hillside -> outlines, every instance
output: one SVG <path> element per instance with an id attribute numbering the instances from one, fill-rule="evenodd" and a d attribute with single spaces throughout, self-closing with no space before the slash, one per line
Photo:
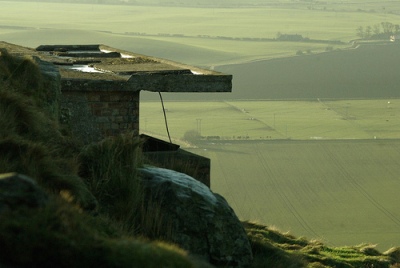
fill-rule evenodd
<path id="1" fill-rule="evenodd" d="M 249 95 L 256 99 L 314 99 L 318 98 L 339 99 L 363 99 L 398 98 L 400 93 L 397 89 L 400 82 L 400 78 L 397 71 L 400 60 L 400 45 L 388 43 L 384 44 L 374 45 L 364 44 L 355 49 L 318 54 L 304 55 L 295 57 L 237 65 L 218 67 L 220 71 L 234 74 L 235 80 L 232 97 L 244 99 Z"/>
<path id="2" fill-rule="evenodd" d="M 138 142 L 130 136 L 107 139 L 101 142 L 83 147 L 69 134 L 68 129 L 57 122 L 57 111 L 52 108 L 57 95 L 51 94 L 48 81 L 39 72 L 35 63 L 27 59 L 14 59 L 2 50 L 0 60 L 0 74 L 2 78 L 0 86 L 0 151 L 0 172 L 20 172 L 32 177 L 49 196 L 49 200 L 44 205 L 29 207 L 17 203 L 7 204 L 10 192 L 0 192 L 3 204 L 7 205 L 0 210 L 0 240 L 2 247 L 0 254 L 0 265 L 8 267 L 82 267 L 95 266 L 120 267 L 209 267 L 209 265 L 171 244 L 143 240 L 137 228 L 153 219 L 146 219 L 133 227 L 128 220 L 141 218 L 131 212 L 141 213 L 140 190 L 135 178 L 139 161 Z M 252 223 L 243 223 L 249 236 L 254 254 L 253 267 L 372 267 L 395 267 L 400 260 L 399 249 L 394 248 L 384 253 L 377 252 L 372 245 L 362 245 L 353 247 L 337 248 L 328 247 L 318 242 L 283 234 L 265 226 Z M 99 174 L 109 179 L 106 183 L 99 183 L 94 180 Z M 122 163 L 130 163 L 119 170 L 114 168 Z M 153 214 L 145 212 L 147 218 Z M 107 165 L 98 165 L 99 161 Z M 112 193 L 118 190 L 118 196 Z M 126 153 L 121 154 L 121 147 Z M 14 209 L 6 209 L 10 205 Z M 96 211 L 96 202 L 94 196 L 98 202 Z"/>
<path id="3" fill-rule="evenodd" d="M 0 178 L 0 267 L 83 267 L 94 266 L 117 267 L 204 267 L 204 262 L 192 258 L 184 251 L 168 243 L 150 242 L 139 235 L 136 228 L 143 226 L 139 221 L 139 207 L 142 201 L 139 191 L 136 169 L 140 164 L 138 158 L 138 139 L 129 135 L 108 140 L 85 147 L 71 135 L 68 126 L 59 124 L 58 98 L 60 92 L 56 77 L 49 77 L 40 71 L 36 62 L 29 58 L 13 58 L 3 48 L 0 52 L 0 173 L 4 174 Z M 10 184 L 6 178 L 15 175 L 5 174 L 15 172 L 31 177 L 21 179 L 26 182 L 33 181 L 31 188 Z M 93 178 L 97 178 L 95 171 L 108 178 L 113 175 L 113 182 L 94 183 Z M 103 169 L 126 163 L 128 170 Z M 122 142 L 125 155 L 118 154 Z M 99 161 L 104 164 L 100 167 L 95 164 Z M 99 150 L 103 153 L 90 154 Z M 107 197 L 105 202 L 102 194 Z M 135 228 L 131 228 L 134 221 Z"/>

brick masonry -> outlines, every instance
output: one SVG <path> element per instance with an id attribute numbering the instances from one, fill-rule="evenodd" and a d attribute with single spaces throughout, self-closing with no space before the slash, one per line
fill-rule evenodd
<path id="1" fill-rule="evenodd" d="M 126 132 L 133 132 L 138 134 L 139 126 L 139 92 L 115 91 L 62 91 L 61 109 L 63 117 L 70 126 L 75 135 L 79 137 L 84 143 L 88 143 L 100 140 L 109 136 L 114 136 Z"/>

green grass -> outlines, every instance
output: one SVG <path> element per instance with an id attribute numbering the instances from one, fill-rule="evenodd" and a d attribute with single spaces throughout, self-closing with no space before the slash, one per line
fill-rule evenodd
<path id="1" fill-rule="evenodd" d="M 362 267 L 398 267 L 389 265 L 400 262 L 397 255 L 400 248 L 393 248 L 383 254 L 376 250 L 374 245 L 368 244 L 361 244 L 357 246 L 347 247 L 329 247 L 316 240 L 308 240 L 296 237 L 287 233 L 283 233 L 274 228 L 270 228 L 253 222 L 244 222 L 244 225 L 250 238 L 255 256 L 253 264 L 253 267 L 316 267 L 335 267 L 339 268 Z"/>
<path id="2" fill-rule="evenodd" d="M 343 9 L 338 8 L 334 11 L 310 10 L 304 5 L 285 5 L 256 8 L 220 8 L 216 9 L 204 8 L 124 6 L 87 5 L 54 3 L 36 3 L 26 2 L 23 6 L 3 1 L 4 10 L 11 11 L 18 10 L 21 17 L 16 18 L 12 13 L 4 13 L 3 21 L 11 21 L 14 26 L 23 26 L 66 29 L 78 29 L 85 25 L 86 30 L 100 30 L 118 32 L 142 32 L 150 34 L 166 33 L 170 34 L 203 35 L 238 37 L 266 37 L 271 38 L 275 37 L 277 32 L 302 34 L 311 38 L 348 41 L 354 37 L 356 28 L 360 25 L 369 25 L 386 21 L 396 21 L 398 16 L 382 11 L 382 4 L 376 6 L 376 12 L 367 13 L 357 12 L 354 5 Z M 35 9 L 35 16 L 22 16 L 26 11 Z M 62 20 L 69 13 L 70 21 Z M 99 24 L 99 20 L 107 20 L 107 23 Z M 360 3 L 359 8 L 367 7 Z M 386 7 L 392 11 L 391 6 Z"/>
<path id="3" fill-rule="evenodd" d="M 211 178 L 211 188 L 226 197 L 228 201 L 241 219 L 253 219 L 265 224 L 277 226 L 282 230 L 311 239 L 318 239 L 329 245 L 353 245 L 363 243 L 376 243 L 381 251 L 397 245 L 400 238 L 398 230 L 400 218 L 396 204 L 400 201 L 397 192 L 400 186 L 397 175 L 400 171 L 398 164 L 400 145 L 398 140 L 386 141 L 370 140 L 368 141 L 310 141 L 218 142 L 203 144 L 197 149 L 190 149 L 190 151 L 210 158 L 212 163 Z"/>

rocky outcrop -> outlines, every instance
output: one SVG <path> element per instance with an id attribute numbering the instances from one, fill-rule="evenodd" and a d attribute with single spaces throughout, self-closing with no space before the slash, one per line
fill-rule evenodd
<path id="1" fill-rule="evenodd" d="M 30 178 L 21 174 L 15 173 L 6 173 L 0 175 L 0 214 L 4 211 L 17 209 L 22 206 L 33 208 L 41 207 L 46 205 L 48 201 L 48 196 L 36 182 Z"/>
<path id="2" fill-rule="evenodd" d="M 193 254 L 201 256 L 207 259 L 211 264 L 224 267 L 246 267 L 251 263 L 252 255 L 250 244 L 242 224 L 238 219 L 233 210 L 223 197 L 210 191 L 208 187 L 187 175 L 170 170 L 152 167 L 147 167 L 140 169 L 146 196 L 146 200 L 151 200 L 158 203 L 164 216 L 163 222 L 170 225 L 170 229 L 172 241 Z"/>

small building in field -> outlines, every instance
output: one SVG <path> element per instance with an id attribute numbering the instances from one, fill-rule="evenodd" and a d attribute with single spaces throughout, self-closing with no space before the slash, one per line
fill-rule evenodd
<path id="1" fill-rule="evenodd" d="M 134 53 L 98 44 L 92 45 L 42 45 L 34 49 L 20 46 L 0 41 L 0 49 L 6 49 L 8 53 L 21 57 L 29 56 L 49 66 L 59 73 L 59 85 L 61 93 L 60 106 L 63 120 L 69 124 L 73 133 L 85 143 L 96 142 L 106 137 L 113 136 L 127 132 L 132 132 L 139 136 L 139 104 L 141 91 L 164 92 L 230 92 L 232 88 L 232 76 L 167 60 Z M 197 174 L 197 178 L 209 186 L 210 182 L 209 173 L 210 160 L 184 152 L 180 153 L 179 146 L 169 146 L 163 141 L 144 135 L 147 141 L 145 148 L 155 148 L 159 145 L 164 149 L 158 153 L 153 149 L 149 154 L 154 161 L 163 162 L 165 158 L 171 161 L 171 155 L 168 151 L 178 158 L 180 162 L 190 159 L 192 166 L 200 163 L 202 174 Z M 155 142 L 156 146 L 148 145 Z"/>
<path id="2" fill-rule="evenodd" d="M 390 37 L 390 41 L 393 42 L 399 43 L 400 41 L 400 35 L 391 35 Z"/>

